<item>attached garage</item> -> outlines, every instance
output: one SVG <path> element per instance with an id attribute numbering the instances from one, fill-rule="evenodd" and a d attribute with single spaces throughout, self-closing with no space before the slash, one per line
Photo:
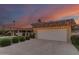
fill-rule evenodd
<path id="1" fill-rule="evenodd" d="M 59 41 L 70 42 L 71 32 L 71 22 L 67 20 L 65 21 L 60 21 L 48 23 L 41 23 L 33 24 L 33 29 L 36 33 L 36 39 L 47 40 L 54 40 Z"/>
<path id="2" fill-rule="evenodd" d="M 68 32 L 67 31 L 69 30 L 65 29 L 40 29 L 42 30 L 37 30 L 37 38 L 40 39 L 52 40 L 61 41 L 67 41 L 67 36 Z"/>

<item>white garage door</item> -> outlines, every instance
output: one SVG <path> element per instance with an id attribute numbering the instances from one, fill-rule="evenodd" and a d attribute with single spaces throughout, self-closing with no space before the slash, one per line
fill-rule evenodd
<path id="1" fill-rule="evenodd" d="M 67 41 L 67 32 L 68 34 L 67 29 L 48 29 L 50 30 L 46 29 L 48 30 L 44 29 L 42 30 L 38 30 L 37 33 L 37 38 L 40 39 L 50 40 L 63 41 Z"/>

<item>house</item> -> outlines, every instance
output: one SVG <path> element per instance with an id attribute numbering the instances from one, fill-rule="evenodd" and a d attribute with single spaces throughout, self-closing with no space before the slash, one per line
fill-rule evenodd
<path id="1" fill-rule="evenodd" d="M 79 32 L 79 24 L 77 24 L 72 27 L 72 32 Z"/>
<path id="2" fill-rule="evenodd" d="M 36 23 L 32 24 L 34 32 L 36 33 L 36 39 L 38 39 L 41 40 L 39 39 L 44 40 L 54 40 L 59 41 L 70 42 L 71 32 L 72 25 L 73 26 L 76 24 L 74 20 L 75 19 L 67 19 L 65 20 L 56 21 L 50 22 L 44 22 Z"/>
<path id="3" fill-rule="evenodd" d="M 7 30 L 9 31 L 5 34 L 9 34 L 8 33 L 12 36 L 26 36 L 28 34 L 26 33 L 32 31 L 32 26 L 29 24 L 22 22 L 16 22 L 15 24 L 11 23 L 5 24 L 3 25 L 3 29 Z"/>

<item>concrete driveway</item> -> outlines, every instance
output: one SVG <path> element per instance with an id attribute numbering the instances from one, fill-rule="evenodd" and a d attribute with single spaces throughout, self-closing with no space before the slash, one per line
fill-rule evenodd
<path id="1" fill-rule="evenodd" d="M 30 39 L 32 40 L 27 40 L 27 41 L 15 44 L 11 45 L 12 46 L 2 47 L 0 49 L 0 54 L 3 55 L 75 55 L 79 54 L 79 53 L 75 47 L 71 44 L 64 42 L 55 41 L 49 40 L 42 40 Z"/>

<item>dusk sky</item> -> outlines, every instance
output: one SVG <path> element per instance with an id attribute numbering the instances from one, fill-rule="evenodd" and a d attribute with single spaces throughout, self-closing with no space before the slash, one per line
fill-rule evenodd
<path id="1" fill-rule="evenodd" d="M 7 5 L 0 5 L 0 23 L 8 23 L 14 21 L 12 20 L 19 21 L 25 21 L 23 22 L 27 21 L 25 22 L 30 23 L 37 22 L 37 21 L 39 18 L 43 20 L 44 21 L 49 21 L 62 19 L 67 18 L 69 18 L 76 17 L 74 18 L 79 17 L 79 5 L 62 5 L 64 4 L 60 5 L 56 4 L 58 5 L 54 4 L 56 5 L 51 4 L 53 5 L 47 5 L 43 4 L 45 5 L 40 4 L 42 5 L 35 4 L 37 5 L 32 4 L 34 5 L 31 4 L 27 5 L 29 4 L 21 5 L 14 5 L 16 4 L 12 5 L 11 4 Z"/>

